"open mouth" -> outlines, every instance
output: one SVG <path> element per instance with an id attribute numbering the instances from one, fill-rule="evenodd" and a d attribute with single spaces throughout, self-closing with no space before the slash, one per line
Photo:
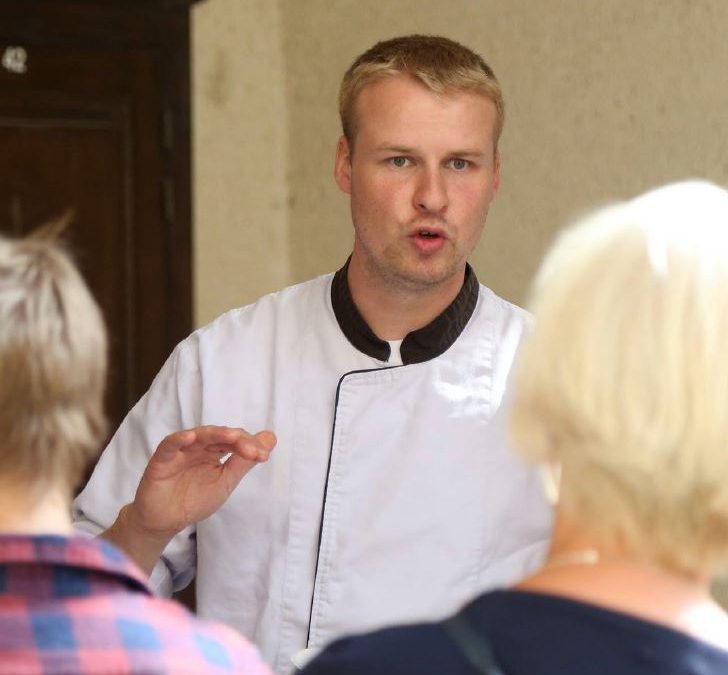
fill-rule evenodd
<path id="1" fill-rule="evenodd" d="M 440 235 L 437 233 L 431 232 L 426 230 L 423 230 L 419 231 L 418 235 L 424 238 L 431 239 L 438 238 Z"/>

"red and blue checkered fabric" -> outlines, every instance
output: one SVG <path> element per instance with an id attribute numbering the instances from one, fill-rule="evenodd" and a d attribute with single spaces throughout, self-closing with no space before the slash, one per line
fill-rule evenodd
<path id="1" fill-rule="evenodd" d="M 256 649 L 229 627 L 200 620 L 177 603 L 154 597 L 148 588 L 141 572 L 117 548 L 102 540 L 77 537 L 0 535 L 0 673 L 9 675 L 40 674 L 101 674 L 143 673 L 188 674 L 247 673 L 253 675 L 270 675 L 270 670 L 262 661 Z"/>

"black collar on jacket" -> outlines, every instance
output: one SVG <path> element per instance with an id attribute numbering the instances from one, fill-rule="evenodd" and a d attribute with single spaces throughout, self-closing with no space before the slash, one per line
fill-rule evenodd
<path id="1" fill-rule="evenodd" d="M 423 362 L 434 358 L 445 352 L 457 339 L 472 315 L 476 305 L 479 292 L 479 285 L 475 273 L 467 263 L 463 286 L 451 304 L 429 324 L 406 335 L 400 347 L 401 358 L 404 365 Z M 331 297 L 333 309 L 338 323 L 342 331 L 351 344 L 360 351 L 381 361 L 387 361 L 390 354 L 390 346 L 387 342 L 377 337 L 362 317 L 352 298 L 348 282 L 348 274 L 349 258 L 341 269 L 335 273 L 331 288 Z"/>

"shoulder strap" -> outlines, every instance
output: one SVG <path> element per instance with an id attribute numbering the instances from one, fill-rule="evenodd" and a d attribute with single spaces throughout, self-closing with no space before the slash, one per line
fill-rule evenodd
<path id="1" fill-rule="evenodd" d="M 496 662 L 490 645 L 486 638 L 477 631 L 466 617 L 462 611 L 441 622 L 443 628 L 469 662 L 480 675 L 505 675 Z"/>

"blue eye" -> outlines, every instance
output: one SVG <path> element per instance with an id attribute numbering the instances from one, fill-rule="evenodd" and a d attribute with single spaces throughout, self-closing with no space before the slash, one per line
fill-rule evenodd
<path id="1" fill-rule="evenodd" d="M 453 158 L 450 162 L 450 166 L 457 171 L 461 171 L 465 169 L 470 165 L 469 161 L 459 158 Z"/>
<path id="2" fill-rule="evenodd" d="M 389 159 L 391 165 L 397 168 L 403 168 L 409 164 L 409 158 L 402 156 L 397 156 Z"/>

